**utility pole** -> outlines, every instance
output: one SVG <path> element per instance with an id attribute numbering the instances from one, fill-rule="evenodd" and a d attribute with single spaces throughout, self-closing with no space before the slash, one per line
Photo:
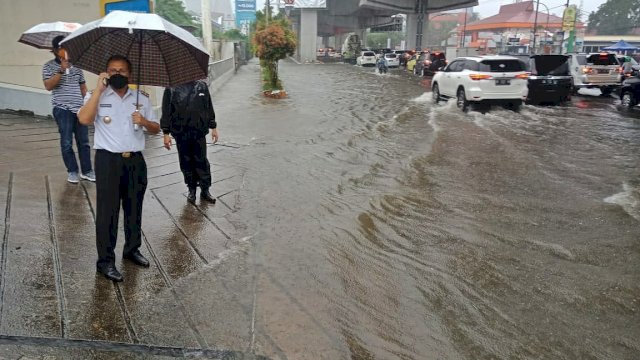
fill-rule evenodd
<path id="1" fill-rule="evenodd" d="M 533 56 L 536 52 L 535 53 L 536 48 L 536 39 L 537 27 L 538 13 L 540 2 L 540 0 L 537 0 L 534 19 L 533 34 L 533 41 L 531 53 Z"/>
<path id="2" fill-rule="evenodd" d="M 211 14 L 210 7 L 210 0 L 201 0 L 201 6 L 202 36 L 205 48 L 212 56 L 210 49 L 212 39 Z"/>
<path id="3" fill-rule="evenodd" d="M 265 11 L 266 17 L 266 26 L 270 25 L 269 24 L 270 8 L 270 0 L 266 0 L 266 13 Z"/>
<path id="4" fill-rule="evenodd" d="M 423 34 L 423 22 L 425 14 L 424 0 L 416 0 L 417 23 L 416 40 L 416 51 L 419 55 L 422 49 L 421 49 Z"/>
<path id="5" fill-rule="evenodd" d="M 465 8 L 465 12 L 463 30 L 462 35 L 461 48 L 463 48 L 465 47 L 466 29 L 467 20 L 468 8 Z"/>

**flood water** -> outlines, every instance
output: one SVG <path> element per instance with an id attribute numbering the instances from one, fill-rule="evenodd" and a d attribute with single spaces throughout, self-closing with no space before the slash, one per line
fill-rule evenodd
<path id="1" fill-rule="evenodd" d="M 460 113 L 453 102 L 433 104 L 426 81 L 394 69 L 387 75 L 345 64 L 299 65 L 283 60 L 279 72 L 289 96 L 286 100 L 264 99 L 259 92 L 260 76 L 255 62 L 246 66 L 220 91 L 213 94 L 221 139 L 239 149 L 213 157 L 212 162 L 246 168 L 237 200 L 237 219 L 245 224 L 252 241 L 245 260 L 228 270 L 250 279 L 233 288 L 237 299 L 253 303 L 251 351 L 273 358 L 310 359 L 632 359 L 640 357 L 640 163 L 640 111 L 620 111 L 614 97 L 604 98 L 588 92 L 563 107 L 524 106 L 519 113 L 497 108 L 486 112 Z M 225 313 L 224 325 L 234 314 Z"/>

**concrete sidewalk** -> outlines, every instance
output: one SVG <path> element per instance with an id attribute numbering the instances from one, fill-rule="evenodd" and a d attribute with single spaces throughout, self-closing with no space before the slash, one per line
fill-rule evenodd
<path id="1" fill-rule="evenodd" d="M 214 206 L 199 202 L 194 206 L 186 202 L 186 193 L 175 147 L 170 151 L 164 150 L 161 135 L 149 136 L 144 154 L 148 165 L 149 184 L 144 204 L 143 221 L 143 253 L 151 260 L 151 267 L 145 270 L 120 260 L 124 238 L 121 228 L 118 239 L 117 264 L 125 279 L 123 283 L 113 283 L 95 273 L 95 184 L 84 180 L 79 184 L 68 184 L 59 149 L 59 135 L 54 121 L 11 113 L 0 113 L 0 204 L 2 220 L 0 224 L 0 359 L 32 358 L 61 359 L 165 358 L 187 356 L 232 359 L 257 359 L 249 345 L 255 336 L 251 328 L 251 300 L 232 298 L 242 292 L 233 286 L 248 288 L 247 275 L 225 274 L 221 262 L 242 262 L 250 239 L 243 231 L 244 226 L 233 217 L 245 169 L 216 163 L 215 156 L 210 156 L 214 178 L 213 191 L 218 200 Z M 234 304 L 235 308 L 218 309 L 236 313 L 240 319 L 234 324 L 217 323 L 214 303 L 227 296 L 226 304 Z M 235 151 L 235 145 L 223 144 L 208 147 L 209 154 Z M 223 295 L 211 289 L 227 289 Z M 221 343 L 233 348 L 216 348 Z"/>

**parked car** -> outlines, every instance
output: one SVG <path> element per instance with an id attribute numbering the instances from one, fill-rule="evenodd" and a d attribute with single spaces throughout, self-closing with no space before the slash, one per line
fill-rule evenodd
<path id="1" fill-rule="evenodd" d="M 529 103 L 541 103 L 543 102 L 562 103 L 570 100 L 571 95 L 573 78 L 570 73 L 568 59 L 567 55 L 532 55 L 528 60 L 528 70 L 530 73 L 528 80 L 528 93 L 526 101 Z"/>
<path id="2" fill-rule="evenodd" d="M 446 64 L 446 58 L 444 53 L 440 52 L 423 52 L 418 58 L 415 66 L 413 72 L 414 74 L 424 76 L 433 75 L 438 69 L 443 68 Z"/>
<path id="3" fill-rule="evenodd" d="M 417 61 L 418 56 L 416 54 L 412 54 L 407 60 L 406 65 L 406 70 L 415 74 L 414 71 L 415 66 Z"/>
<path id="4" fill-rule="evenodd" d="M 616 88 L 620 86 L 620 66 L 615 54 L 604 52 L 599 53 L 585 54 L 569 54 L 570 71 L 573 78 L 573 89 L 574 93 L 581 88 L 599 88 L 603 95 L 610 95 Z"/>
<path id="5" fill-rule="evenodd" d="M 508 56 L 495 55 L 491 56 L 476 56 L 456 58 L 441 71 L 437 72 L 432 79 L 432 96 L 436 103 L 442 99 L 449 98 L 456 98 L 456 104 L 461 110 L 466 111 L 470 104 L 499 104 L 515 111 L 519 110 L 523 101 L 527 98 L 528 89 L 527 84 L 528 74 L 525 63 L 514 57 Z"/>
<path id="6" fill-rule="evenodd" d="M 357 58 L 357 65 L 363 66 L 376 66 L 376 60 L 377 62 L 376 54 L 372 51 L 362 51 L 361 55 Z"/>
<path id="7" fill-rule="evenodd" d="M 622 106 L 626 108 L 631 108 L 639 104 L 640 104 L 640 76 L 636 74 L 636 76 L 628 78 L 623 82 L 620 91 L 620 97 Z"/>
<path id="8" fill-rule="evenodd" d="M 616 55 L 617 58 L 620 64 L 620 80 L 621 82 L 628 78 L 636 76 L 640 73 L 640 64 L 633 58 L 629 56 L 621 55 Z"/>
<path id="9" fill-rule="evenodd" d="M 398 55 L 394 53 L 385 53 L 384 56 L 384 60 L 388 68 L 396 68 L 400 66 Z"/>

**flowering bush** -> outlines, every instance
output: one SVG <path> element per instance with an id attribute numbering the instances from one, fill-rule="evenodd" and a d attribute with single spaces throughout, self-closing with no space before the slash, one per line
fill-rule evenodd
<path id="1" fill-rule="evenodd" d="M 289 23 L 285 19 L 273 20 L 268 26 L 263 22 L 259 22 L 256 26 L 256 30 L 253 34 L 252 41 L 256 55 L 261 61 L 263 71 L 268 77 L 267 85 L 272 89 L 281 89 L 281 85 L 278 76 L 278 70 L 277 63 L 278 61 L 294 54 L 296 47 L 296 35 L 289 27 Z"/>

